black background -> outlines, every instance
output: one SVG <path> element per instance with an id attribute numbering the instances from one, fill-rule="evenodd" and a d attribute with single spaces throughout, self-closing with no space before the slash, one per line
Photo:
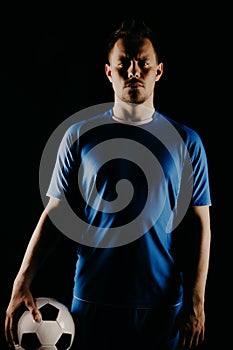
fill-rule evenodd
<path id="1" fill-rule="evenodd" d="M 211 5 L 205 8 L 195 2 L 185 5 L 164 3 L 153 5 L 153 11 L 149 4 L 142 4 L 134 11 L 136 5 L 129 6 L 129 10 L 124 9 L 120 4 L 97 6 L 82 4 L 82 10 L 77 8 L 40 8 L 35 5 L 33 8 L 12 5 L 2 11 L 1 50 L 2 113 L 1 118 L 2 161 L 1 184 L 2 202 L 1 285 L 1 303 L 0 346 L 1 350 L 7 350 L 4 339 L 4 326 L 5 312 L 10 296 L 13 281 L 21 262 L 26 246 L 43 208 L 40 194 L 38 177 L 41 155 L 48 139 L 55 128 L 63 121 L 76 112 L 93 105 L 113 101 L 112 89 L 104 73 L 104 41 L 107 33 L 116 27 L 122 18 L 138 12 L 151 24 L 161 41 L 164 57 L 165 70 L 161 81 L 157 84 L 155 94 L 156 107 L 162 112 L 194 128 L 201 136 L 205 145 L 209 164 L 212 200 L 213 204 L 211 208 L 212 246 L 209 272 L 206 295 L 206 340 L 201 348 L 208 349 L 213 345 L 223 348 L 230 340 L 228 317 L 231 307 L 230 288 L 231 282 L 229 245 L 231 233 L 230 214 L 227 203 L 231 188 L 230 165 L 231 161 L 230 128 L 231 116 L 229 107 L 231 99 L 230 59 L 229 54 L 231 44 L 229 10 L 222 2 L 220 7 Z M 52 296 L 69 305 L 72 297 L 73 273 L 75 258 L 71 241 L 64 237 L 64 242 L 56 253 L 52 254 L 38 276 L 33 287 L 35 296 Z"/>

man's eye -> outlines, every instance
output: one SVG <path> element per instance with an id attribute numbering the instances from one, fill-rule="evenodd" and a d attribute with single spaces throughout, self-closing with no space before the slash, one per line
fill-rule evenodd
<path id="1" fill-rule="evenodd" d="M 122 62 L 117 65 L 121 68 L 125 68 L 129 67 L 130 64 L 127 62 Z"/>
<path id="2" fill-rule="evenodd" d="M 139 65 L 141 68 L 145 68 L 149 67 L 149 63 L 146 61 L 141 61 L 140 60 Z"/>
<path id="3" fill-rule="evenodd" d="M 126 58 L 127 59 L 121 59 L 119 62 L 118 66 L 121 68 L 128 68 L 130 65 L 130 60 Z"/>

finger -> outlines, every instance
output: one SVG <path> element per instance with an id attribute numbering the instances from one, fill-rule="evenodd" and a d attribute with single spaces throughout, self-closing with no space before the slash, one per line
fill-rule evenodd
<path id="1" fill-rule="evenodd" d="M 14 349 L 16 344 L 18 344 L 18 338 L 16 328 L 13 323 L 13 322 L 12 318 L 6 317 L 5 326 L 5 335 L 6 341 L 9 347 L 10 348 Z"/>
<path id="2" fill-rule="evenodd" d="M 12 340 L 10 334 L 9 326 L 9 322 L 8 318 L 6 318 L 5 323 L 5 335 L 6 341 L 9 347 L 12 348 Z"/>
<path id="3" fill-rule="evenodd" d="M 41 315 L 33 299 L 33 298 L 29 301 L 28 301 L 26 305 L 33 318 L 34 321 L 39 322 L 41 321 Z"/>

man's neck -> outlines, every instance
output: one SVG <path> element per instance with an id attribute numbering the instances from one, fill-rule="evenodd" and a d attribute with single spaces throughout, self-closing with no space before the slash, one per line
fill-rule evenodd
<path id="1" fill-rule="evenodd" d="M 155 109 L 153 106 L 151 107 L 146 106 L 142 104 L 133 104 L 121 102 L 117 102 L 115 103 L 114 104 L 113 111 L 113 115 L 115 118 L 117 120 L 125 122 L 146 122 L 151 120 L 155 111 Z"/>

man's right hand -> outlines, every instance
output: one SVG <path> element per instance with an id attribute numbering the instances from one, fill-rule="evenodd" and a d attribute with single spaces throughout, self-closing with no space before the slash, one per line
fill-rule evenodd
<path id="1" fill-rule="evenodd" d="M 10 349 L 14 349 L 17 344 L 18 344 L 17 325 L 20 316 L 21 316 L 22 312 L 25 308 L 29 310 L 33 318 L 36 322 L 40 322 L 41 318 L 40 313 L 35 304 L 34 299 L 29 289 L 20 287 L 21 288 L 14 287 L 12 293 L 10 301 L 6 311 L 5 326 L 5 335 L 7 343 Z"/>

